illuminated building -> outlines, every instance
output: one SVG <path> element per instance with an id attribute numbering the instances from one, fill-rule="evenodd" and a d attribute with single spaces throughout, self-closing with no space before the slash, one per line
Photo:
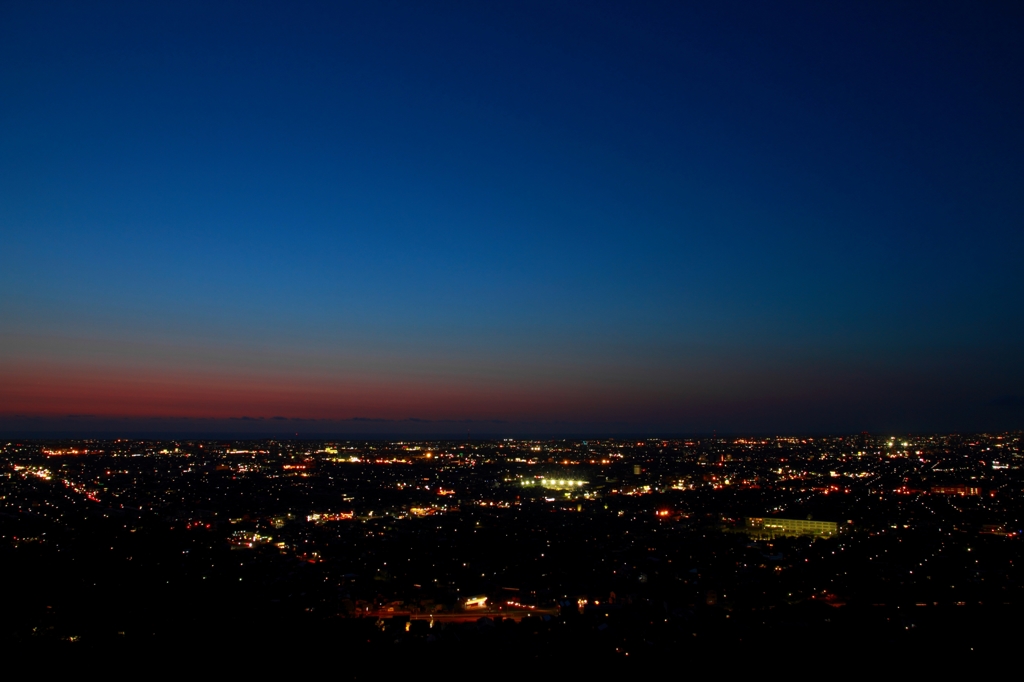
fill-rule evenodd
<path id="1" fill-rule="evenodd" d="M 521 484 L 527 487 L 537 485 L 547 489 L 562 490 L 570 490 L 580 488 L 586 484 L 586 481 L 565 479 L 559 479 L 543 477 L 532 479 L 524 479 Z"/>
<path id="2" fill-rule="evenodd" d="M 777 537 L 782 536 L 793 537 L 798 536 L 831 537 L 838 532 L 837 522 L 807 520 L 803 519 L 790 519 L 763 517 L 751 517 L 746 519 L 746 529 L 749 534 L 760 537 Z"/>
<path id="3" fill-rule="evenodd" d="M 965 496 L 981 496 L 981 488 L 976 486 L 962 485 L 953 485 L 943 486 L 932 486 L 930 490 L 932 494 Z"/>

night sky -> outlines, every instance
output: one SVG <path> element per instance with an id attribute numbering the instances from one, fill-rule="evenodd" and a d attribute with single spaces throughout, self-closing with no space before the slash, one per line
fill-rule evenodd
<path id="1" fill-rule="evenodd" d="M 510 435 L 968 430 L 1024 427 L 1024 10 L 1020 3 L 639 2 L 55 2 L 3 0 L 0 14 L 0 433 L 133 431 Z"/>

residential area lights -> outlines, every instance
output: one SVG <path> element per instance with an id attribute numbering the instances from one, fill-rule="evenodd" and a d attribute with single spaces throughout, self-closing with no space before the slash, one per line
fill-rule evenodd
<path id="1" fill-rule="evenodd" d="M 229 441 L 55 440 L 0 443 L 0 554 L 19 618 L 5 620 L 5 636 L 34 646 L 141 641 L 177 642 L 233 634 L 234 651 L 268 642 L 392 657 L 404 653 L 453 660 L 464 651 L 521 652 L 528 641 L 553 652 L 569 641 L 607 661 L 626 654 L 705 657 L 709 644 L 725 655 L 753 650 L 768 658 L 793 645 L 793 623 L 801 623 L 799 647 L 832 652 L 835 641 L 887 651 L 913 646 L 939 652 L 1012 650 L 1016 631 L 1007 627 L 1023 604 L 1024 432 L 990 434 L 856 435 L 803 438 L 785 436 L 573 441 Z"/>

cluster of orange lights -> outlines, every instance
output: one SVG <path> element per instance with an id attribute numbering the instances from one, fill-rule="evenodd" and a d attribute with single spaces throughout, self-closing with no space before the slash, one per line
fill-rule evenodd
<path id="1" fill-rule="evenodd" d="M 413 507 L 408 511 L 415 516 L 421 517 L 426 516 L 430 516 L 438 513 L 438 510 L 432 507 L 420 508 L 422 507 Z"/>
<path id="2" fill-rule="evenodd" d="M 307 521 L 315 523 L 334 522 L 354 519 L 355 516 L 354 512 L 328 512 L 326 513 L 315 513 L 307 516 Z"/>

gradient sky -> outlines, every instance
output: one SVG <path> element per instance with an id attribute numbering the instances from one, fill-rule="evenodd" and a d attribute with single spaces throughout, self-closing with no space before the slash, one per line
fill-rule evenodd
<path id="1" fill-rule="evenodd" d="M 0 10 L 0 432 L 129 428 L 230 431 L 247 416 L 257 429 L 304 432 L 669 433 L 766 431 L 959 430 L 1024 427 L 1024 16 L 1020 3 L 334 2 L 52 2 L 5 0 Z"/>

